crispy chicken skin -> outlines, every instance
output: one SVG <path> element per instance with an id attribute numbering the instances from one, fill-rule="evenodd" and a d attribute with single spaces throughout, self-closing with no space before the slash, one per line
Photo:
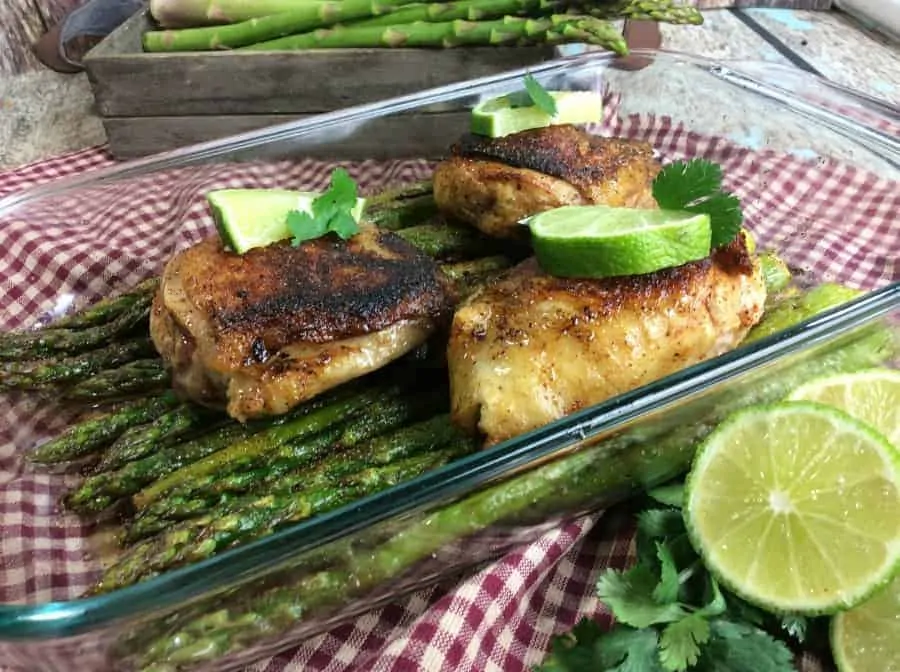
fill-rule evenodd
<path id="1" fill-rule="evenodd" d="M 524 227 L 517 223 L 525 217 L 561 206 L 597 204 L 628 207 L 656 207 L 651 191 L 652 181 L 660 169 L 649 143 L 590 135 L 570 124 L 524 131 L 496 139 L 475 135 L 467 135 L 451 148 L 451 157 L 438 164 L 433 177 L 435 200 L 444 212 L 472 225 L 489 235 L 501 238 L 518 238 L 524 235 Z"/>
<path id="2" fill-rule="evenodd" d="M 556 278 L 544 273 L 531 257 L 495 283 L 473 294 L 458 308 L 452 324 L 448 352 L 453 421 L 468 432 L 485 436 L 487 446 L 507 439 L 736 347 L 762 314 L 766 291 L 759 263 L 749 255 L 741 236 L 704 260 L 646 275 L 592 280 Z"/>
<path id="3" fill-rule="evenodd" d="M 330 236 L 308 241 L 294 248 L 288 240 L 238 255 L 224 249 L 218 237 L 209 238 L 177 254 L 167 263 L 151 313 L 151 334 L 158 351 L 172 369 L 175 388 L 193 400 L 211 406 L 225 406 L 230 415 L 240 420 L 280 413 L 335 386 L 383 366 L 423 343 L 450 315 L 453 302 L 443 276 L 433 260 L 393 234 L 364 224 L 359 233 L 346 242 Z"/>

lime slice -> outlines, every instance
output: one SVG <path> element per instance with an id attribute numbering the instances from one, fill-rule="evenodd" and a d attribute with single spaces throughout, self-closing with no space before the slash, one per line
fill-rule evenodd
<path id="1" fill-rule="evenodd" d="M 900 576 L 885 588 L 879 591 L 867 601 L 854 608 L 836 615 L 831 624 L 831 646 L 838 669 L 842 672 L 900 672 Z"/>
<path id="2" fill-rule="evenodd" d="M 537 214 L 524 221 L 531 229 L 532 246 L 539 264 L 549 274 L 565 277 L 596 278 L 645 274 L 708 257 L 711 247 L 711 228 L 709 215 L 653 209 L 619 208 L 604 206 L 565 206 Z"/>
<path id="3" fill-rule="evenodd" d="M 581 91 L 558 91 L 549 93 L 556 103 L 557 112 L 554 117 L 533 104 L 522 106 L 515 105 L 513 97 L 507 96 L 487 100 L 478 104 L 473 110 L 471 116 L 470 130 L 474 134 L 496 138 L 530 129 L 562 124 L 578 124 L 602 121 L 603 98 L 595 92 Z"/>
<path id="4" fill-rule="evenodd" d="M 889 369 L 876 369 L 845 374 L 832 375 L 812 380 L 791 393 L 789 399 L 813 401 L 835 407 L 868 424 L 886 436 L 895 447 L 900 447 L 900 371 Z"/>
<path id="5" fill-rule="evenodd" d="M 724 585 L 748 601 L 770 611 L 815 615 L 853 607 L 890 581 L 900 562 L 900 455 L 884 436 L 840 410 L 810 402 L 785 402 L 777 405 L 751 407 L 734 415 L 715 430 L 699 450 L 686 484 L 685 518 L 692 541 L 708 567 Z"/>
<path id="6" fill-rule="evenodd" d="M 209 192 L 207 196 L 216 226 L 226 246 L 241 254 L 254 247 L 262 247 L 292 236 L 287 226 L 287 216 L 292 211 L 311 212 L 312 203 L 320 194 L 316 192 L 305 192 L 275 189 L 227 189 Z M 359 221 L 366 199 L 359 198 L 353 214 Z"/>

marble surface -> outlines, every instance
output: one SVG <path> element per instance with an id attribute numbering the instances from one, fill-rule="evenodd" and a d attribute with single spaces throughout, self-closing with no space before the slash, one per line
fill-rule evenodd
<path id="1" fill-rule="evenodd" d="M 791 64 L 791 59 L 782 52 L 793 54 L 821 74 L 838 82 L 900 105 L 900 45 L 873 33 L 839 12 L 755 9 L 745 11 L 748 16 L 768 33 L 768 41 L 730 10 L 709 10 L 703 27 L 662 25 L 664 48 L 718 58 Z M 0 168 L 8 168 L 61 153 L 104 143 L 105 138 L 102 125 L 93 108 L 93 97 L 85 74 L 63 75 L 43 70 L 13 76 L 0 76 Z"/>

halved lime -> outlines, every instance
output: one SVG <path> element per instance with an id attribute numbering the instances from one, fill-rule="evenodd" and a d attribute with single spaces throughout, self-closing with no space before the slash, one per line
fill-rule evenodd
<path id="1" fill-rule="evenodd" d="M 685 518 L 692 541 L 709 569 L 732 591 L 766 610 L 814 615 L 853 607 L 890 581 L 900 564 L 900 455 L 885 437 L 872 428 L 842 411 L 814 402 L 787 402 L 744 409 L 721 424 L 708 438 L 698 452 L 686 483 Z"/>
<path id="2" fill-rule="evenodd" d="M 517 105 L 515 96 L 504 96 L 487 100 L 480 103 L 473 109 L 471 116 L 470 130 L 474 134 L 496 138 L 534 128 L 543 128 L 551 125 L 588 123 L 601 121 L 603 108 L 602 98 L 598 93 L 586 91 L 558 91 L 549 93 L 555 102 L 557 110 L 556 116 L 552 116 L 534 104 Z"/>
<path id="3" fill-rule="evenodd" d="M 226 189 L 209 192 L 207 196 L 216 226 L 226 246 L 241 254 L 254 247 L 262 247 L 292 236 L 287 226 L 287 216 L 292 211 L 310 212 L 312 203 L 320 194 L 316 192 L 296 191 L 277 189 Z M 366 200 L 359 197 L 353 215 L 359 220 Z"/>
<path id="4" fill-rule="evenodd" d="M 831 646 L 836 663 L 840 672 L 900 672 L 900 576 L 859 606 L 835 615 L 831 625 Z"/>
<path id="5" fill-rule="evenodd" d="M 812 401 L 835 407 L 868 424 L 886 436 L 896 447 L 900 447 L 900 371 L 883 368 L 822 377 L 808 382 L 792 392 L 788 399 Z"/>
<path id="6" fill-rule="evenodd" d="M 711 252 L 711 226 L 709 215 L 653 209 L 619 208 L 604 206 L 565 206 L 534 215 L 523 222 L 529 226 L 535 255 L 542 268 L 553 276 L 595 278 L 644 274 L 705 258 Z"/>

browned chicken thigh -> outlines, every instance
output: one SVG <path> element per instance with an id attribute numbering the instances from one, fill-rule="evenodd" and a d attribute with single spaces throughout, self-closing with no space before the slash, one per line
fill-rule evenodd
<path id="1" fill-rule="evenodd" d="M 364 224 L 359 233 L 346 241 L 328 236 L 293 247 L 288 240 L 239 255 L 226 250 L 216 236 L 180 252 L 166 266 L 151 315 L 151 335 L 162 357 L 173 369 L 174 387 L 199 403 L 226 407 L 229 414 L 240 420 L 284 412 L 326 390 L 380 368 L 423 343 L 449 315 L 453 305 L 443 275 L 433 260 L 397 236 Z"/>
<path id="2" fill-rule="evenodd" d="M 467 135 L 451 149 L 452 156 L 438 165 L 433 176 L 435 200 L 442 211 L 479 229 L 489 235 L 501 238 L 520 238 L 526 230 L 518 223 L 525 217 L 561 206 L 594 204 L 628 207 L 656 207 L 651 190 L 653 180 L 660 169 L 649 143 L 616 138 L 604 138 L 587 133 L 570 124 L 524 131 L 499 138 Z"/>
<path id="3" fill-rule="evenodd" d="M 448 351 L 453 419 L 462 429 L 485 436 L 487 446 L 507 439 L 736 347 L 762 314 L 766 291 L 758 261 L 749 254 L 742 236 L 701 261 L 645 275 L 589 280 L 557 278 L 544 273 L 533 258 L 524 262 L 499 281 L 474 293 L 457 309 L 451 329 Z"/>

